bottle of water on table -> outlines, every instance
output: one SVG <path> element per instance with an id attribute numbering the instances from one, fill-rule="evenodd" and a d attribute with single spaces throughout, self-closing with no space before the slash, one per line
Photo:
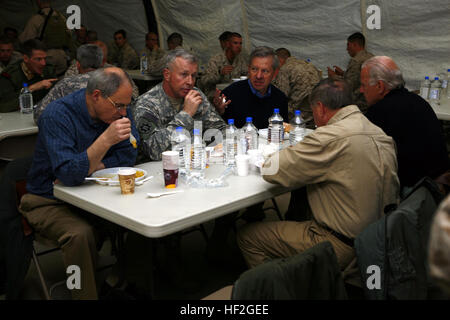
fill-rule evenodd
<path id="1" fill-rule="evenodd" d="M 23 83 L 23 87 L 20 94 L 19 99 L 20 109 L 21 113 L 25 114 L 29 114 L 33 112 L 33 98 L 32 94 L 29 89 L 27 83 Z"/>
<path id="2" fill-rule="evenodd" d="M 235 161 L 235 157 L 237 154 L 238 132 L 237 128 L 234 125 L 234 119 L 229 119 L 228 122 L 228 126 L 226 127 L 225 136 L 225 145 L 224 152 L 225 150 L 224 164 L 228 167 L 235 166 L 236 162 Z"/>
<path id="3" fill-rule="evenodd" d="M 295 115 L 293 119 L 292 118 L 290 126 L 289 139 L 290 145 L 294 145 L 301 141 L 304 137 L 306 132 L 306 128 L 305 123 L 302 118 L 301 115 L 301 111 L 299 110 L 295 110 Z"/>
<path id="4" fill-rule="evenodd" d="M 279 110 L 280 109 L 276 108 L 274 110 L 274 114 L 269 118 L 268 137 L 268 143 L 270 144 L 274 144 L 278 146 L 278 149 L 282 149 L 281 148 L 284 138 L 284 132 L 283 119 L 281 115 L 279 114 Z"/>
<path id="5" fill-rule="evenodd" d="M 146 74 L 148 71 L 148 61 L 145 53 L 143 53 L 140 59 L 140 70 L 141 74 Z"/>
<path id="6" fill-rule="evenodd" d="M 440 97 L 441 93 L 441 83 L 439 79 L 439 77 L 435 77 L 431 84 L 430 89 L 429 97 L 430 103 L 435 105 L 439 104 Z"/>
<path id="7" fill-rule="evenodd" d="M 194 129 L 194 136 L 193 143 L 191 149 L 191 176 L 204 177 L 206 165 L 206 153 L 205 148 L 203 144 L 199 129 Z"/>
<path id="8" fill-rule="evenodd" d="M 241 132 L 241 137 L 240 141 L 242 150 L 241 154 L 247 154 L 249 149 L 250 150 L 258 149 L 258 133 L 256 128 L 253 124 L 252 121 L 252 117 L 247 117 L 246 120 L 246 124 L 242 127 Z"/>
<path id="9" fill-rule="evenodd" d="M 426 76 L 424 80 L 424 81 L 421 82 L 420 89 L 420 95 L 423 99 L 428 100 L 430 90 L 431 82 L 428 76 Z"/>
<path id="10" fill-rule="evenodd" d="M 179 152 L 179 173 L 183 175 L 185 174 L 189 168 L 189 160 L 190 148 L 189 150 L 190 141 L 185 129 L 182 127 L 177 127 L 175 132 L 172 134 L 171 138 L 172 150 Z"/>

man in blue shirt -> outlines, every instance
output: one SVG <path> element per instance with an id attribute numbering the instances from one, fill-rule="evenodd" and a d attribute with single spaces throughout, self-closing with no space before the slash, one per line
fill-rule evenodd
<path id="1" fill-rule="evenodd" d="M 132 88 L 129 77 L 120 68 L 108 68 L 95 70 L 91 75 L 86 89 L 82 89 L 49 104 L 39 119 L 39 131 L 32 166 L 28 175 L 27 188 L 28 193 L 22 199 L 19 210 L 27 219 L 36 232 L 47 238 L 58 242 L 62 250 L 65 266 L 76 265 L 81 268 L 81 289 L 72 289 L 72 299 L 98 299 L 95 278 L 95 271 L 97 252 L 93 226 L 88 221 L 90 215 L 56 199 L 53 194 L 53 184 L 62 183 L 67 186 L 74 186 L 82 184 L 87 176 L 100 169 L 123 166 L 133 166 L 138 152 L 129 142 L 130 132 L 138 139 L 138 134 L 132 119 L 131 112 L 127 107 L 131 103 Z"/>

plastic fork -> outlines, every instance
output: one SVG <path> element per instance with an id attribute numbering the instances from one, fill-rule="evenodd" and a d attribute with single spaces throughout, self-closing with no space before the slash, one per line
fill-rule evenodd
<path id="1" fill-rule="evenodd" d="M 147 193 L 147 197 L 148 196 L 152 198 L 160 197 L 160 196 L 172 194 L 183 192 L 185 191 L 183 190 L 174 190 L 176 191 L 171 191 L 156 193 Z"/>

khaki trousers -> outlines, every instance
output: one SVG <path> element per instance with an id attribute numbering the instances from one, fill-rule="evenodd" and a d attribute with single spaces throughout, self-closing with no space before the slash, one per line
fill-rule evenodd
<path id="1" fill-rule="evenodd" d="M 76 300 L 82 299 L 87 300 L 98 299 L 95 277 L 95 270 L 98 255 L 96 247 L 96 242 L 94 234 L 94 228 L 88 223 L 80 210 L 63 202 L 46 198 L 31 194 L 25 194 L 22 198 L 19 210 L 36 232 L 46 238 L 58 242 L 62 251 L 64 263 L 66 268 L 71 265 L 76 265 L 80 267 L 81 275 L 81 289 L 71 289 L 72 298 Z"/>
<path id="2" fill-rule="evenodd" d="M 292 256 L 299 253 L 303 252 L 321 242 L 330 241 L 335 251 L 340 268 L 343 270 L 348 266 L 353 259 L 355 255 L 353 248 L 345 244 L 335 237 L 327 230 L 323 228 L 313 221 L 296 222 L 294 221 L 279 221 L 275 222 L 262 222 L 245 225 L 239 232 L 237 236 L 237 242 L 250 269 L 268 260 Z"/>

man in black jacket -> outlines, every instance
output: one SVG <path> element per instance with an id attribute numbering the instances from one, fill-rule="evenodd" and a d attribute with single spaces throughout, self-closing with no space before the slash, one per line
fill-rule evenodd
<path id="1" fill-rule="evenodd" d="M 366 117 L 395 140 L 397 147 L 398 171 L 401 187 L 412 187 L 421 177 L 428 176 L 434 179 L 449 169 L 448 156 L 443 131 L 439 121 L 430 105 L 418 95 L 408 91 L 404 86 L 404 81 L 401 71 L 391 58 L 384 56 L 377 56 L 368 60 L 362 65 L 361 74 L 361 85 L 360 90 L 366 98 L 369 107 Z"/>

